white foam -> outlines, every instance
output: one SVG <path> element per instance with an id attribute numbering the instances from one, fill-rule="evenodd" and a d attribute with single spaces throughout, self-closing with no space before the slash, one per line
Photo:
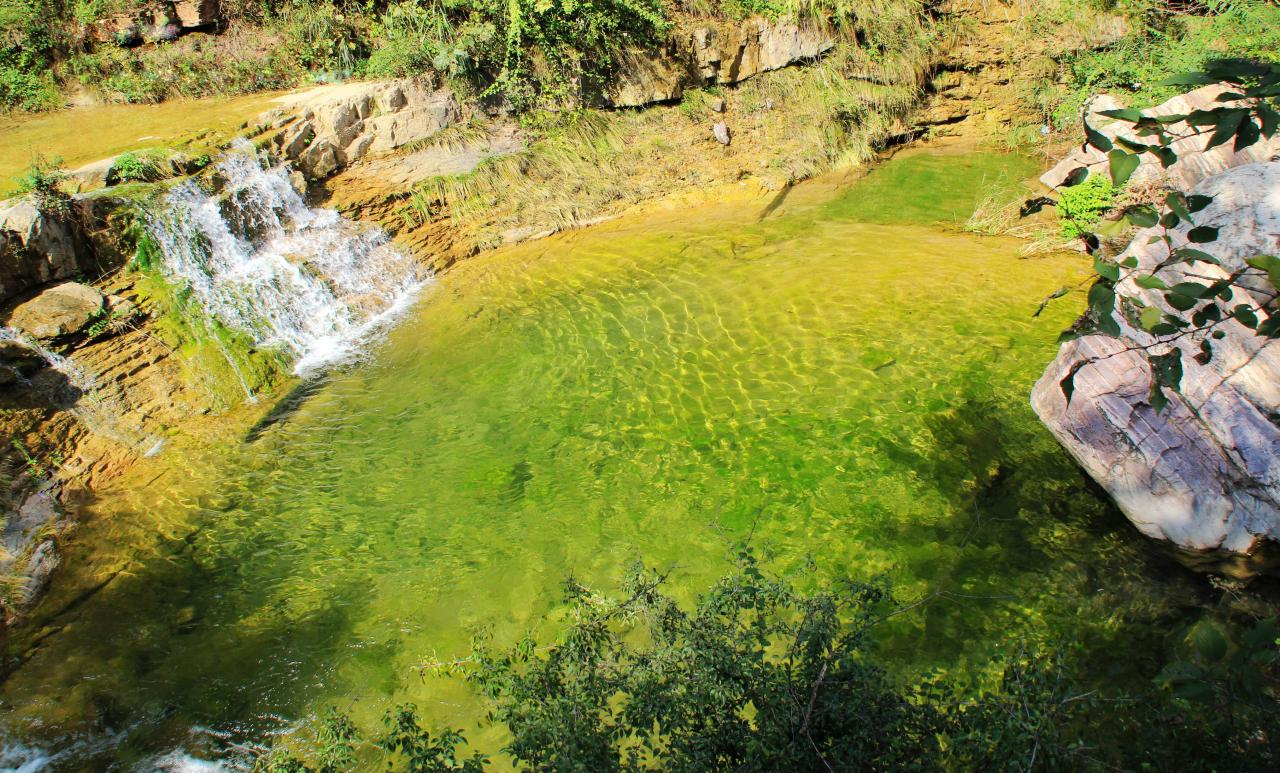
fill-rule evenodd
<path id="1" fill-rule="evenodd" d="M 259 346 L 283 348 L 293 358 L 295 372 L 301 375 L 357 356 L 376 333 L 408 306 L 431 276 L 407 254 L 389 242 L 383 230 L 359 225 L 328 209 L 309 208 L 290 182 L 288 165 L 270 166 L 261 161 L 246 142 L 222 158 L 217 168 L 225 183 L 223 191 L 213 196 L 189 180 L 174 187 L 166 197 L 166 208 L 152 221 L 151 233 L 161 247 L 165 274 L 189 287 L 204 309 L 224 325 L 252 336 Z"/>

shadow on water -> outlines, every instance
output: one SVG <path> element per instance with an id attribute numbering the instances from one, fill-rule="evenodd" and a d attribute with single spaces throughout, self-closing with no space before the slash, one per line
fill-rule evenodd
<path id="1" fill-rule="evenodd" d="M 319 393 L 329 382 L 329 375 L 325 373 L 307 379 L 293 388 L 276 403 L 271 410 L 251 427 L 245 435 L 244 442 L 252 443 L 258 440 L 269 430 L 278 424 L 287 421 L 301 409 L 307 400 Z"/>
<path id="2" fill-rule="evenodd" d="M 1052 646 L 1065 646 L 1089 661 L 1092 674 L 1125 672 L 1129 678 L 1150 678 L 1165 664 L 1170 634 L 1187 621 L 1189 612 L 1211 610 L 1221 597 L 1204 576 L 1186 567 L 1173 549 L 1142 536 L 1095 483 L 1037 426 L 1012 423 L 995 395 L 978 390 L 958 405 L 924 419 L 931 445 L 889 444 L 881 451 L 944 497 L 957 517 L 933 522 L 896 521 L 887 539 L 907 545 L 944 546 L 913 562 L 912 571 L 928 585 L 920 594 L 930 599 L 917 619 L 904 623 L 889 646 L 894 651 L 924 649 L 949 657 L 963 658 L 966 643 L 1007 624 L 1013 638 L 1018 620 L 1043 619 L 1042 634 Z"/>
<path id="3" fill-rule="evenodd" d="M 154 534 L 152 547 L 132 553 L 143 558 L 128 563 L 71 598 L 53 592 L 33 612 L 31 621 L 9 645 L 0 698 L 16 736 L 32 730 L 43 748 L 75 750 L 65 770 L 104 770 L 140 764 L 161 749 L 213 747 L 211 753 L 258 741 L 304 713 L 345 656 L 387 658 L 395 643 L 355 647 L 353 628 L 365 612 L 361 590 L 351 578 L 336 578 L 321 597 L 295 598 L 287 589 L 305 573 L 305 554 L 273 549 L 267 559 L 253 529 L 209 529 L 225 518 L 253 518 L 230 501 L 221 509 L 199 513 L 189 531 L 176 535 Z M 86 579 L 62 577 L 57 586 L 85 588 Z M 90 501 L 85 508 L 91 512 L 100 502 Z M 62 769 L 55 754 L 52 770 Z"/>

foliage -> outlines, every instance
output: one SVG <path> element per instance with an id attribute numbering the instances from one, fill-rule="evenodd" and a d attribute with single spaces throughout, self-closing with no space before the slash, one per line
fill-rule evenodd
<path id="1" fill-rule="evenodd" d="M 456 748 L 465 742 L 464 736 L 456 731 L 447 731 L 436 737 L 419 725 L 414 705 L 405 704 L 388 713 L 384 720 L 385 733 L 372 744 L 388 756 L 388 770 L 404 770 L 408 773 L 480 773 L 487 761 L 481 754 L 461 760 Z M 302 743 L 309 750 L 305 756 L 294 755 L 284 744 L 277 745 L 254 761 L 253 773 L 341 773 L 354 769 L 360 740 L 355 727 L 347 717 L 331 709 L 317 724 L 309 743 Z"/>
<path id="2" fill-rule="evenodd" d="M 1081 236 L 1095 257 L 1097 279 L 1090 290 L 1088 315 L 1062 336 L 1064 340 L 1095 333 L 1120 338 L 1120 317 L 1149 337 L 1133 347 L 1145 354 L 1153 376 L 1149 403 L 1159 411 L 1169 403 L 1166 390 L 1179 392 L 1183 371 L 1181 338 L 1198 344 L 1197 363 L 1208 364 L 1214 355 L 1213 342 L 1226 336 L 1221 326 L 1234 323 L 1265 338 L 1280 338 L 1280 314 L 1267 313 L 1280 291 L 1280 258 L 1263 255 L 1247 259 L 1243 267 L 1228 271 L 1217 257 L 1201 248 L 1217 240 L 1219 228 L 1197 221 L 1198 214 L 1212 203 L 1212 197 L 1171 192 L 1158 204 L 1136 204 L 1125 208 L 1120 222 L 1106 225 L 1113 232 L 1126 224 L 1148 229 L 1148 244 L 1161 244 L 1167 255 L 1155 265 L 1142 267 L 1132 255 L 1118 262 L 1101 254 L 1101 239 L 1087 231 Z M 1136 139 L 1117 135 L 1115 142 L 1084 122 L 1085 143 L 1108 155 L 1111 181 L 1117 188 L 1125 185 L 1147 154 L 1165 168 L 1179 162 L 1173 143 L 1193 137 L 1206 137 L 1205 151 L 1229 143 L 1238 152 L 1275 135 L 1280 126 L 1280 65 L 1234 59 L 1212 61 L 1204 71 L 1175 76 L 1162 83 L 1181 88 L 1223 83 L 1230 89 L 1219 97 L 1220 106 L 1183 115 L 1149 116 L 1136 109 L 1109 110 L 1102 115 L 1134 126 Z M 1072 398 L 1075 376 L 1095 358 L 1074 362 L 1060 384 L 1067 401 Z M 1135 293 L 1119 294 L 1117 288 L 1121 283 L 1158 294 L 1160 301 L 1148 304 Z M 1067 192 L 1084 180 L 1088 170 L 1075 169 L 1065 182 Z M 1044 198 L 1026 202 L 1024 213 L 1033 212 L 1054 201 Z M 1250 299 L 1261 287 L 1268 299 L 1262 303 Z"/>
<path id="3" fill-rule="evenodd" d="M 1060 770 L 1099 769 L 1264 770 L 1275 752 L 1276 630 L 1274 621 L 1257 621 L 1234 644 L 1216 623 L 1200 620 L 1186 636 L 1194 668 L 1179 661 L 1167 667 L 1151 690 L 1104 695 L 1099 688 L 1078 685 L 1067 657 L 1056 652 L 1015 649 L 997 665 L 993 678 L 978 667 L 955 677 L 933 674 L 909 683 L 894 678 L 877 662 L 874 633 L 882 621 L 902 612 L 883 583 L 790 581 L 765 575 L 749 548 L 740 550 L 738 567 L 686 608 L 665 592 L 665 576 L 637 566 L 627 575 L 619 597 L 605 597 L 570 579 L 566 584 L 564 624 L 548 644 L 530 636 L 509 649 L 495 650 L 485 635 L 477 636 L 471 657 L 450 663 L 428 662 L 426 672 L 463 676 L 488 701 L 491 719 L 504 725 L 510 736 L 504 749 L 516 769 L 602 771 Z M 481 771 L 488 763 L 480 756 L 460 760 L 461 732 L 433 734 L 420 726 L 412 707 L 401 707 L 386 716 L 384 734 L 370 744 L 340 735 L 362 760 L 382 751 L 389 770 Z M 325 720 L 310 763 L 260 770 L 317 771 L 335 733 L 324 731 Z M 1177 681 L 1199 680 L 1206 690 L 1168 689 Z"/>
<path id="4" fill-rule="evenodd" d="M 1063 129 L 1077 123 L 1084 100 L 1102 91 L 1129 94 L 1130 103 L 1140 107 L 1150 106 L 1176 95 L 1176 88 L 1162 82 L 1167 73 L 1200 70 L 1216 57 L 1237 56 L 1266 61 L 1280 61 L 1280 4 L 1255 0 L 1208 0 L 1202 4 L 1209 12 L 1201 15 L 1180 13 L 1170 3 L 1153 0 L 1131 0 L 1119 3 L 1102 0 L 1060 0 L 1037 4 L 1030 34 L 1050 37 L 1067 24 L 1088 24 L 1100 10 L 1126 14 L 1132 31 L 1114 44 L 1100 48 L 1084 47 L 1059 54 L 1057 72 L 1040 84 L 1034 97 L 1052 124 Z"/>
<path id="5" fill-rule="evenodd" d="M 17 186 L 16 192 L 20 196 L 28 196 L 41 212 L 64 218 L 70 215 L 71 202 L 70 197 L 63 191 L 62 186 L 68 176 L 62 165 L 62 158 L 50 158 L 37 154 L 25 173 L 15 179 Z"/>
<path id="6" fill-rule="evenodd" d="M 34 110 L 46 109 L 56 106 L 60 102 L 57 86 L 51 73 L 51 66 L 55 52 L 62 43 L 62 32 L 57 19 L 51 12 L 60 9 L 62 3 L 45 0 L 0 0 L 0 112 L 11 109 Z"/>
<path id="7" fill-rule="evenodd" d="M 1065 238 L 1076 238 L 1089 231 L 1114 205 L 1116 198 L 1116 189 L 1106 175 L 1091 175 L 1084 183 L 1064 189 L 1061 193 L 1057 205 L 1057 211 L 1060 219 L 1059 232 Z"/>

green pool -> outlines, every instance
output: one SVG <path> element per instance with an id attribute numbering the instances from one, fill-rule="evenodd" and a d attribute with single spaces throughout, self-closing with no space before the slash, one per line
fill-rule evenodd
<path id="1" fill-rule="evenodd" d="M 674 569 L 675 584 L 689 597 L 728 569 L 732 547 L 749 536 L 775 572 L 814 563 L 820 575 L 889 576 L 903 600 L 931 599 L 884 631 L 885 655 L 905 673 L 932 668 L 983 673 L 996 650 L 1021 641 L 1060 641 L 1083 654 L 1095 679 L 1145 678 L 1160 664 L 1167 628 L 1201 600 L 1204 584 L 1128 526 L 1037 423 L 1026 396 L 1083 299 L 1074 294 L 1033 319 L 1041 298 L 1083 277 L 1089 268 L 1078 255 L 1022 258 L 1016 241 L 969 236 L 955 228 L 989 188 L 1032 175 L 1034 164 L 1012 156 L 915 154 L 891 161 L 860 182 L 804 184 L 773 199 L 743 199 L 632 218 L 479 257 L 442 278 L 364 363 L 330 374 L 292 414 L 239 442 L 161 456 L 90 506 L 56 587 L 28 628 L 11 635 L 10 657 L 27 657 L 0 688 L 6 740 L 51 754 L 54 769 L 143 764 L 173 750 L 211 760 L 335 704 L 372 724 L 393 701 L 413 700 L 431 720 L 466 728 L 474 744 L 495 750 L 501 731 L 480 725 L 480 706 L 459 683 L 421 680 L 414 667 L 425 658 L 461 656 L 478 625 L 509 641 L 556 611 L 566 574 L 608 589 L 635 559 Z"/>

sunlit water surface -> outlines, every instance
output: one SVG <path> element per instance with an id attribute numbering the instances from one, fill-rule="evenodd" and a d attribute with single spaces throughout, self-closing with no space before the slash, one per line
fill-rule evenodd
<path id="1" fill-rule="evenodd" d="M 969 236 L 955 229 L 987 189 L 1035 170 L 1012 156 L 914 156 L 892 161 L 855 186 L 807 184 L 775 200 L 743 200 L 647 215 L 479 257 L 445 276 L 365 363 L 329 375 L 295 413 L 240 444 L 152 460 L 93 505 L 36 624 L 13 638 L 11 656 L 28 655 L 0 692 L 9 741 L 57 753 L 53 768 L 147 767 L 174 749 L 209 760 L 335 704 L 371 727 L 392 702 L 414 700 L 431 721 L 466 728 L 476 745 L 495 751 L 501 731 L 477 725 L 481 708 L 461 684 L 420 679 L 414 667 L 426 657 L 458 658 L 478 625 L 508 642 L 556 610 L 567 573 L 608 590 L 634 559 L 674 569 L 673 582 L 686 599 L 727 569 L 731 546 L 749 536 L 777 572 L 814 560 L 819 576 L 889 577 L 907 602 L 940 593 L 883 631 L 885 655 L 905 674 L 933 667 L 972 672 L 987 668 L 993 652 L 1020 641 L 1067 641 L 1085 652 L 1094 678 L 1147 678 L 1171 623 L 1197 602 L 1203 585 L 1115 514 L 1037 421 L 1028 406 L 1028 390 L 1055 350 L 1055 337 L 1082 305 L 1076 294 L 1033 319 L 1040 299 L 1085 275 L 1084 260 L 1070 255 L 1021 259 L 1017 241 Z"/>

